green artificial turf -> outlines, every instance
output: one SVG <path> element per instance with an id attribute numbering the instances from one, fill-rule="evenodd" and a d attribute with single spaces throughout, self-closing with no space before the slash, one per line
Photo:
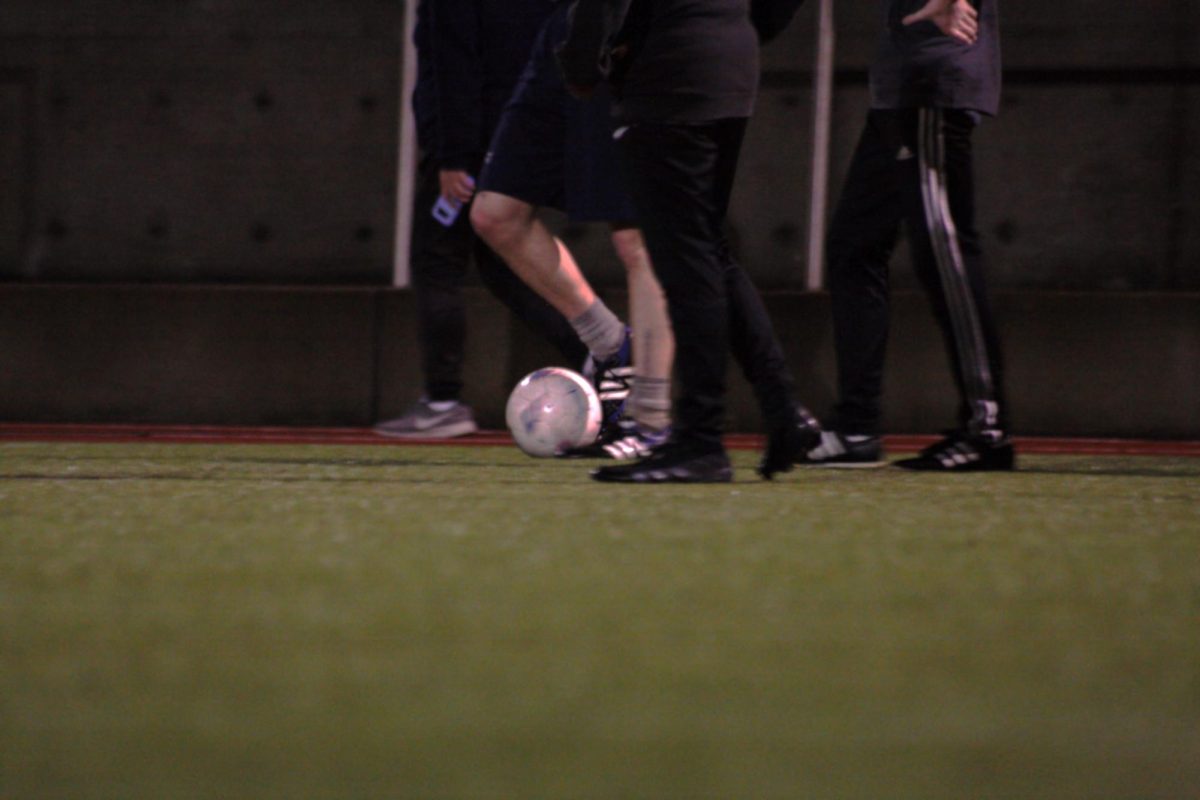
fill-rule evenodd
<path id="1" fill-rule="evenodd" d="M 738 483 L 712 486 L 628 487 L 592 483 L 585 464 L 530 460 L 510 448 L 13 443 L 0 445 L 0 797 L 754 798 L 1194 798 L 1200 795 L 1200 459 L 1024 456 L 1020 473 L 942 476 L 891 471 L 797 471 L 769 484 L 752 478 L 753 453 L 737 453 Z"/>

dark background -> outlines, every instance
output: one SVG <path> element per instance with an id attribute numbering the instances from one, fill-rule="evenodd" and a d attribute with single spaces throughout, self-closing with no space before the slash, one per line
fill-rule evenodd
<path id="1" fill-rule="evenodd" d="M 400 414 L 421 392 L 413 295 L 392 287 L 403 19 L 399 0 L 0 0 L 0 423 L 90 422 L 363 426 Z M 1200 54 L 1200 4 L 1193 0 L 1006 2 L 1002 9 L 1006 81 L 1003 113 L 976 134 L 980 210 L 1017 434 L 1200 439 Z M 766 49 L 763 91 L 749 134 L 730 218 L 730 238 L 764 293 L 803 400 L 821 415 L 833 404 L 836 382 L 827 294 L 805 291 L 816 3 L 810 0 L 789 32 Z M 939 335 L 900 248 L 893 274 L 895 309 L 885 377 L 884 430 L 895 433 L 935 433 L 953 422 L 954 393 Z M 484 428 L 502 428 L 507 392 L 525 374 L 557 357 L 477 284 L 465 289 L 469 319 L 464 396 Z M 877 0 L 836 3 L 838 43 L 830 193 L 835 196 L 867 106 L 866 73 L 877 29 Z M 559 228 L 610 305 L 624 309 L 623 280 L 602 226 Z M 761 423 L 749 388 L 736 376 L 730 380 L 729 430 L 755 431 Z"/>
<path id="2" fill-rule="evenodd" d="M 403 8 L 398 0 L 5 0 L 0 6 L 0 281 L 387 284 L 392 275 Z M 1200 288 L 1200 136 L 1200 4 L 1187 0 L 1064 0 L 1052 4 L 1009 2 L 1001 6 L 1006 86 L 1003 115 L 978 133 L 981 217 L 996 289 L 1180 290 Z M 804 286 L 816 4 L 809 2 L 785 36 L 765 50 L 764 88 L 744 158 L 730 229 L 743 261 L 765 289 Z M 834 197 L 866 105 L 865 73 L 877 28 L 875 0 L 837 3 L 837 82 L 831 191 Z M 621 275 L 599 230 L 571 227 L 564 232 L 600 285 L 619 285 Z M 900 254 L 896 284 L 912 285 Z"/>

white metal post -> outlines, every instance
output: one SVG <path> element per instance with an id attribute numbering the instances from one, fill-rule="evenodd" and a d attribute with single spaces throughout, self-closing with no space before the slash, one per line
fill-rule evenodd
<path id="1" fill-rule="evenodd" d="M 403 40 L 401 44 L 401 94 L 399 106 L 400 127 L 399 132 L 397 189 L 395 231 L 395 248 L 393 256 L 393 286 L 406 288 L 410 282 L 409 259 L 413 213 L 413 194 L 417 166 L 416 127 L 411 102 L 412 95 L 416 80 L 416 52 L 413 41 L 418 0 L 404 0 Z"/>
<path id="2" fill-rule="evenodd" d="M 819 0 L 818 41 L 814 81 L 814 94 L 812 167 L 806 285 L 807 290 L 815 291 L 823 288 L 825 237 L 828 196 L 829 162 L 832 116 L 833 83 L 835 37 L 833 10 L 833 0 Z"/>

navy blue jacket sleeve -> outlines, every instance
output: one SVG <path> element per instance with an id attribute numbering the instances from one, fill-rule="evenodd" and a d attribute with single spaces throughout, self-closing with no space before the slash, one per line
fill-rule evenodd
<path id="1" fill-rule="evenodd" d="M 769 41 L 783 31 L 792 19 L 803 0 L 751 0 L 751 20 L 759 35 L 760 41 L 765 42 Z"/>
<path id="2" fill-rule="evenodd" d="M 440 168 L 476 171 L 481 163 L 484 145 L 483 116 L 483 71 L 478 0 L 437 0 L 429 3 L 429 35 L 436 113 L 436 126 L 431 147 Z"/>
<path id="3" fill-rule="evenodd" d="M 569 86 L 590 90 L 606 78 L 611 66 L 609 48 L 613 37 L 621 27 L 632 0 L 576 0 L 570 11 L 567 36 L 557 52 L 560 67 Z"/>

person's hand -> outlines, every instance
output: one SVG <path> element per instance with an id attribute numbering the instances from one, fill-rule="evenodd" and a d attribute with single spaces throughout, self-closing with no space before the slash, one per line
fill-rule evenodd
<path id="1" fill-rule="evenodd" d="M 439 176 L 441 195 L 449 200 L 456 200 L 462 203 L 469 203 L 473 196 L 475 188 L 474 179 L 465 170 L 439 170 Z"/>
<path id="2" fill-rule="evenodd" d="M 905 26 L 924 21 L 932 21 L 942 33 L 965 44 L 974 44 L 978 35 L 978 16 L 976 10 L 968 0 L 929 0 L 920 10 L 904 17 L 902 21 Z"/>

